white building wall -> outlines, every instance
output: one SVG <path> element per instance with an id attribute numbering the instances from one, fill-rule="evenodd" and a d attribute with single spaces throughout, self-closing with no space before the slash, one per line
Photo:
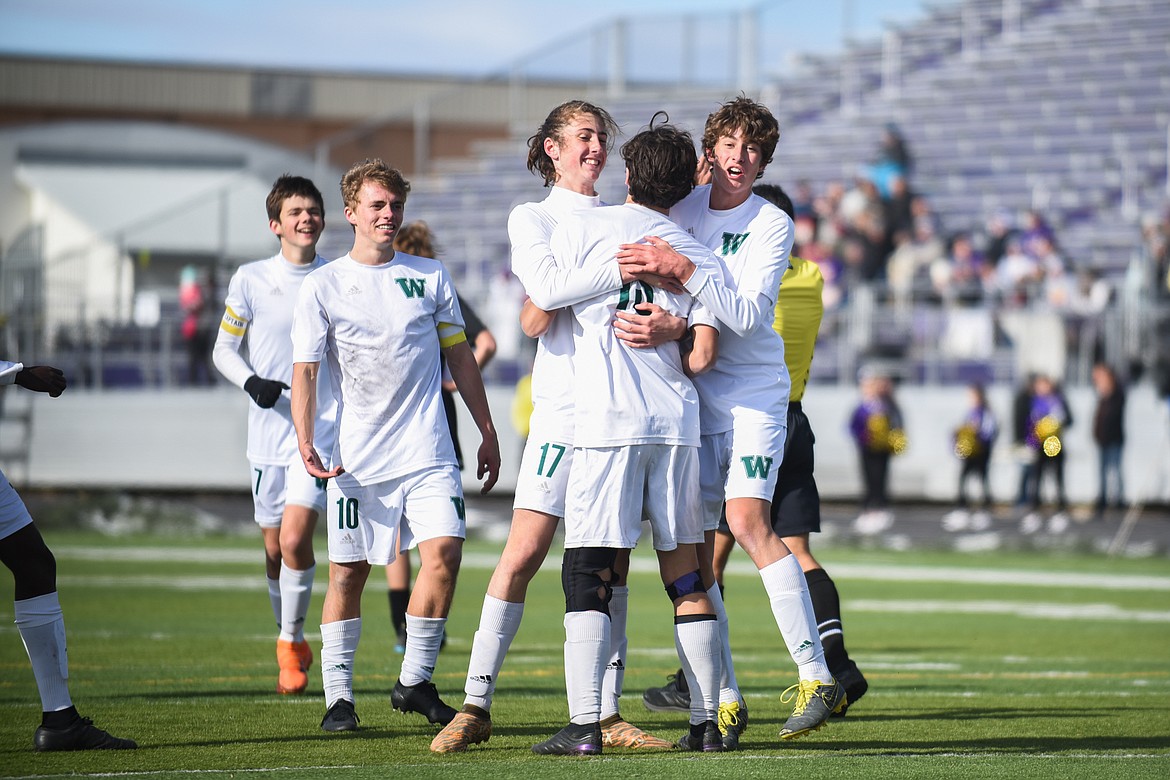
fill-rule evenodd
<path id="1" fill-rule="evenodd" d="M 36 395 L 29 482 L 34 487 L 137 488 L 189 490 L 248 489 L 248 466 L 245 456 L 248 397 L 236 388 L 223 386 L 211 390 L 68 392 L 56 400 Z M 951 433 L 961 420 L 965 393 L 962 387 L 917 387 L 899 392 L 911 447 L 891 465 L 891 495 L 895 501 L 916 500 L 952 501 L 960 464 L 951 453 Z M 1131 390 L 1127 412 L 1127 442 L 1124 465 L 1128 498 L 1170 502 L 1170 407 L 1145 384 Z M 857 396 L 850 388 L 813 387 L 804 403 L 816 436 L 816 481 L 825 499 L 854 499 L 860 491 L 856 449 L 847 435 L 846 422 Z M 1088 388 L 1069 392 L 1076 422 L 1065 434 L 1067 496 L 1074 503 L 1092 503 L 1097 491 L 1097 452 L 1090 435 L 1095 398 Z M 993 494 L 1000 503 L 1015 500 L 1020 466 L 1012 455 L 1010 425 L 1011 389 L 993 388 L 990 398 L 1005 430 L 992 458 Z M 503 468 L 498 491 L 513 490 L 523 442 L 511 427 L 512 388 L 490 386 L 489 398 L 501 440 Z M 465 459 L 472 464 L 479 434 L 462 404 L 460 421 Z M 463 476 L 467 490 L 478 490 L 471 465 Z"/>

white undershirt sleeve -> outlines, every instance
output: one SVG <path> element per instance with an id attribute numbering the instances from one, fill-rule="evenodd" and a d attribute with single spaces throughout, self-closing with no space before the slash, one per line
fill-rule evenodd
<path id="1" fill-rule="evenodd" d="M 17 362 L 11 362 L 0 360 L 0 385 L 7 385 L 15 383 L 16 375 L 24 369 L 24 364 Z"/>

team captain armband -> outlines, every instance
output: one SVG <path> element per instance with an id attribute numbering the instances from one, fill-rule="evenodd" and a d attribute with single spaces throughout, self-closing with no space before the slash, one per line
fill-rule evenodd
<path id="1" fill-rule="evenodd" d="M 227 306 L 221 324 L 221 329 L 234 336 L 241 337 L 244 335 L 248 322 L 235 313 L 230 306 Z"/>
<path id="2" fill-rule="evenodd" d="M 466 334 L 463 328 L 458 325 L 447 323 L 439 323 L 437 329 L 441 348 L 445 349 L 461 342 L 466 342 Z"/>

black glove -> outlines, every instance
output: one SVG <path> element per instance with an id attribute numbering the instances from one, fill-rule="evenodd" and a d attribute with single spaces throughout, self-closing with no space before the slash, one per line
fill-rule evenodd
<path id="1" fill-rule="evenodd" d="M 265 409 L 272 408 L 280 397 L 283 389 L 289 389 L 289 385 L 278 381 L 265 379 L 253 374 L 244 384 L 244 388 L 258 406 Z"/>

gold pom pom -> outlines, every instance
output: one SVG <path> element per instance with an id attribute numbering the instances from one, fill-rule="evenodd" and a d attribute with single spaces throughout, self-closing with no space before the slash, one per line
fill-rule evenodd
<path id="1" fill-rule="evenodd" d="M 1048 457 L 1054 457 L 1059 454 L 1062 448 L 1061 442 L 1058 436 L 1054 435 L 1051 435 L 1043 440 L 1042 447 L 1044 454 Z"/>
<path id="2" fill-rule="evenodd" d="M 900 429 L 896 429 L 891 431 L 888 437 L 888 442 L 889 450 L 895 455 L 900 455 L 908 448 L 908 439 L 904 431 Z"/>
<path id="3" fill-rule="evenodd" d="M 1060 420 L 1050 415 L 1047 415 L 1039 420 L 1035 426 L 1035 430 L 1036 438 L 1042 441 L 1059 434 L 1061 426 Z"/>
<path id="4" fill-rule="evenodd" d="M 965 425 L 956 430 L 954 450 L 957 457 L 964 460 L 968 459 L 979 451 L 980 445 L 975 428 L 969 425 Z"/>

